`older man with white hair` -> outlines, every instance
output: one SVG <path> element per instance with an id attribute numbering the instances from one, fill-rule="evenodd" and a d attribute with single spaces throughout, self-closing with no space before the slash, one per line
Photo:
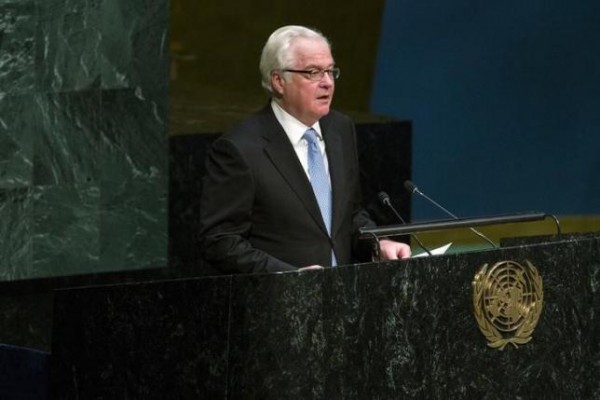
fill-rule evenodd
<path id="1" fill-rule="evenodd" d="M 242 121 L 237 126 L 215 141 L 209 154 L 201 204 L 200 246 L 204 259 L 224 273 L 276 272 L 315 269 L 369 260 L 371 248 L 358 241 L 358 228 L 375 226 L 368 214 L 361 206 L 359 172 L 354 125 L 350 118 L 330 108 L 340 70 L 335 64 L 328 40 L 317 31 L 300 26 L 285 26 L 272 33 L 264 47 L 260 62 L 263 86 L 270 95 L 269 105 Z M 380 255 L 387 260 L 410 257 L 410 248 L 405 244 L 389 240 L 380 240 Z"/>

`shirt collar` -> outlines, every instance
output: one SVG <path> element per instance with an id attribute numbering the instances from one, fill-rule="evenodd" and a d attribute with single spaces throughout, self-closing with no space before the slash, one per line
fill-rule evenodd
<path id="1" fill-rule="evenodd" d="M 301 141 L 304 134 L 309 128 L 313 128 L 317 133 L 320 140 L 323 140 L 319 120 L 311 126 L 307 126 L 287 112 L 274 100 L 271 101 L 271 106 L 276 117 L 293 144 L 299 143 Z"/>

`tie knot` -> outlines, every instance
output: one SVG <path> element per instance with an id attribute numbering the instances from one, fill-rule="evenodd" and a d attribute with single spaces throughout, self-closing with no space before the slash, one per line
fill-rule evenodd
<path id="1" fill-rule="evenodd" d="M 311 128 L 304 133 L 303 138 L 310 144 L 318 144 L 319 140 L 319 139 L 315 130 Z"/>

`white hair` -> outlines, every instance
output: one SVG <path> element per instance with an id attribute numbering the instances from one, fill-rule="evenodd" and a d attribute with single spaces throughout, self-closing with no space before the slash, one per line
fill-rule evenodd
<path id="1" fill-rule="evenodd" d="M 263 48 L 259 66 L 262 78 L 262 85 L 271 95 L 273 92 L 271 81 L 271 75 L 273 71 L 290 68 L 294 61 L 292 52 L 290 52 L 291 46 L 296 39 L 301 38 L 314 39 L 321 40 L 331 47 L 328 39 L 316 30 L 296 25 L 288 25 L 278 29 L 271 34 Z"/>

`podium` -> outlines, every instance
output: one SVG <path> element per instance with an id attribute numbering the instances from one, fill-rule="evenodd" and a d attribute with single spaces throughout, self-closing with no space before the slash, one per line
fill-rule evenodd
<path id="1" fill-rule="evenodd" d="M 482 398 L 489 399 L 600 398 L 600 233 L 518 242 L 512 247 L 375 264 L 361 264 L 297 273 L 226 276 L 68 289 L 55 293 L 52 379 L 55 398 L 110 398 L 307 399 L 425 399 Z M 534 264 L 543 283 L 543 307 L 529 343 L 496 349 L 489 346 L 474 314 L 473 281 L 481 267 L 504 261 Z"/>

